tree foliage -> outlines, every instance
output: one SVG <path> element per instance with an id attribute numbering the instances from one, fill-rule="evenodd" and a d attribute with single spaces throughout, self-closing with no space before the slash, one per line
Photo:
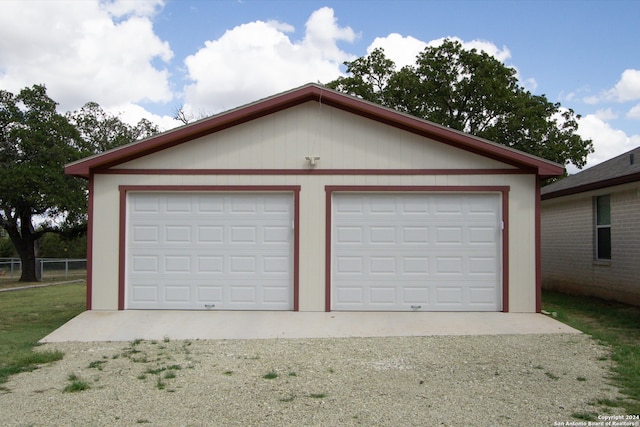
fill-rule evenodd
<path id="1" fill-rule="evenodd" d="M 4 228 L 22 261 L 22 272 L 21 281 L 36 281 L 35 244 L 45 233 L 54 232 L 76 237 L 86 229 L 86 207 L 87 195 L 86 182 L 81 179 L 64 175 L 64 165 L 70 162 L 156 133 L 158 129 L 145 119 L 133 127 L 104 112 L 97 103 L 88 103 L 81 110 L 63 115 L 56 111 L 57 103 L 48 96 L 43 85 L 23 89 L 16 95 L 0 89 L 0 227 Z M 34 225 L 34 218 L 38 218 L 38 224 Z"/>
<path id="2" fill-rule="evenodd" d="M 591 140 L 583 139 L 576 133 L 580 116 L 556 103 L 549 102 L 544 95 L 534 95 L 520 86 L 514 70 L 486 53 L 472 49 L 466 51 L 458 41 L 446 40 L 438 47 L 428 47 L 417 56 L 415 64 L 397 69 L 394 62 L 385 56 L 383 49 L 376 49 L 367 56 L 345 63 L 348 75 L 328 83 L 329 87 L 451 128 L 465 132 L 566 165 L 569 161 L 578 167 L 584 166 L 587 155 L 593 151 Z"/>
<path id="3" fill-rule="evenodd" d="M 0 91 L 0 224 L 6 231 L 22 261 L 22 272 L 21 281 L 36 281 L 34 243 L 45 233 L 54 229 L 48 224 L 36 230 L 32 220 L 35 215 L 52 219 L 67 215 L 72 220 L 78 220 L 84 201 L 83 183 L 77 179 L 64 175 L 64 163 L 80 158 L 82 143 L 79 132 L 60 114 L 56 112 L 56 103 L 47 96 L 45 87 L 36 85 L 22 90 L 16 95 L 6 91 Z"/>
<path id="4" fill-rule="evenodd" d="M 81 109 L 74 112 L 70 112 L 66 114 L 67 119 L 74 125 L 79 132 L 82 140 L 82 151 L 87 154 L 97 154 L 137 140 L 149 137 L 159 132 L 158 127 L 146 119 L 140 120 L 135 126 L 131 126 L 123 122 L 119 117 L 108 114 L 96 102 L 88 102 Z"/>

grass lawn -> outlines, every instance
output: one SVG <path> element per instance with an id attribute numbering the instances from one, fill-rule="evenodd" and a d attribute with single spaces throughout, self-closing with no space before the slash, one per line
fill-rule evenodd
<path id="1" fill-rule="evenodd" d="M 557 313 L 557 319 L 591 336 L 600 342 L 611 347 L 612 351 L 612 359 L 615 363 L 612 375 L 615 383 L 628 398 L 612 402 L 608 401 L 599 403 L 610 406 L 619 406 L 625 409 L 626 414 L 640 414 L 640 308 L 594 298 L 564 295 L 559 293 L 543 292 L 543 310 Z"/>
<path id="2" fill-rule="evenodd" d="M 85 310 L 85 282 L 82 283 L 66 284 L 18 291 L 0 292 L 0 384 L 4 383 L 10 375 L 35 369 L 37 365 L 61 359 L 64 354 L 57 352 L 36 352 L 32 350 L 39 340 L 66 322 Z"/>

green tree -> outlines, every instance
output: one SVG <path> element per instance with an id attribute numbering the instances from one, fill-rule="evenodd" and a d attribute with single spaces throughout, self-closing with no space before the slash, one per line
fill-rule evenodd
<path id="1" fill-rule="evenodd" d="M 141 139 L 149 137 L 159 132 L 158 127 L 146 119 L 142 119 L 134 127 L 125 123 L 118 117 L 107 113 L 96 102 L 88 102 L 81 109 L 74 112 L 70 112 L 66 114 L 67 119 L 73 124 L 80 133 L 83 143 L 82 151 L 88 154 L 93 154 L 100 153 L 119 146 Z"/>
<path id="2" fill-rule="evenodd" d="M 98 104 L 91 102 L 79 110 L 65 115 L 59 114 L 56 110 L 57 103 L 47 96 L 45 86 L 35 85 L 30 88 L 24 88 L 16 95 L 6 91 L 0 91 L 0 227 L 5 229 L 22 262 L 21 281 L 36 281 L 35 243 L 48 232 L 62 234 L 64 242 L 86 233 L 87 208 L 87 189 L 85 180 L 64 175 L 65 164 L 89 155 L 101 152 L 157 133 L 159 128 L 143 118 L 135 127 L 125 124 L 119 118 L 107 114 Z M 38 224 L 34 226 L 34 218 L 38 218 Z"/>
<path id="3" fill-rule="evenodd" d="M 570 162 L 579 167 L 584 166 L 587 155 L 594 151 L 591 140 L 583 139 L 576 133 L 580 116 L 556 103 L 549 102 L 544 95 L 534 95 L 519 85 L 516 75 L 516 71 L 484 52 L 479 52 L 475 49 L 465 50 L 459 42 L 446 40 L 439 47 L 428 47 L 417 56 L 415 65 L 405 66 L 398 71 L 393 61 L 387 58 L 382 49 L 376 49 L 367 56 L 345 63 L 348 75 L 327 83 L 328 87 L 458 130 L 500 143 L 565 165 Z"/>
<path id="4" fill-rule="evenodd" d="M 36 281 L 35 242 L 45 233 L 77 226 L 82 217 L 85 204 L 84 184 L 81 180 L 64 175 L 64 164 L 80 158 L 82 142 L 78 131 L 64 116 L 56 112 L 56 103 L 48 97 L 44 86 L 36 85 L 30 88 L 24 88 L 16 95 L 4 90 L 0 91 L 0 226 L 5 229 L 22 262 L 22 271 L 20 281 Z M 36 216 L 49 219 L 36 230 L 32 219 Z"/>
<path id="5" fill-rule="evenodd" d="M 87 243 L 86 234 L 78 237 L 69 238 L 63 234 L 53 233 L 47 233 L 38 241 L 37 252 L 39 257 L 48 258 L 65 258 L 82 259 L 86 258 L 87 250 Z"/>

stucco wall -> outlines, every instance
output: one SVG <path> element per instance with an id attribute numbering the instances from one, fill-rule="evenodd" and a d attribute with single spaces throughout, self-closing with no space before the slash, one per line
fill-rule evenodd
<path id="1" fill-rule="evenodd" d="M 515 312 L 535 312 L 535 175 L 503 173 L 511 166 L 347 113 L 313 103 L 290 109 L 120 165 L 118 174 L 98 174 L 94 175 L 92 308 L 98 310 L 112 310 L 118 307 L 119 213 L 119 185 L 205 185 L 214 186 L 237 185 L 300 185 L 300 287 L 299 310 L 304 311 L 323 311 L 325 306 L 325 185 L 419 186 L 509 186 L 509 263 L 509 310 Z M 447 169 L 463 170 L 488 169 L 487 174 L 385 174 L 383 170 L 424 169 Z M 321 156 L 317 169 L 327 174 L 306 174 L 304 158 L 307 154 Z M 184 169 L 215 170 L 236 168 L 244 170 L 242 174 L 216 173 L 184 173 Z M 249 170 L 280 169 L 290 171 L 285 174 L 252 174 Z M 330 172 L 345 169 L 365 169 L 357 174 Z M 141 169 L 150 170 L 150 174 L 140 174 Z M 499 168 L 502 173 L 490 172 Z M 171 171 L 159 174 L 158 170 Z"/>
<path id="2" fill-rule="evenodd" d="M 542 201 L 541 213 L 542 223 L 541 233 L 542 265 L 542 288 L 583 295 L 590 295 L 640 305 L 640 264 L 638 260 L 640 253 L 640 186 L 634 184 Z M 612 252 L 611 261 L 596 261 L 594 247 L 594 196 L 611 194 L 611 230 Z"/>

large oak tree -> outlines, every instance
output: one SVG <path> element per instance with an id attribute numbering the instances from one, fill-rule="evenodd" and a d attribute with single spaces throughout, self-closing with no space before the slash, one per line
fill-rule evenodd
<path id="1" fill-rule="evenodd" d="M 24 88 L 16 96 L 7 91 L 0 91 L 0 226 L 5 229 L 22 261 L 21 281 L 36 281 L 35 243 L 44 233 L 60 229 L 61 225 L 55 225 L 62 217 L 76 223 L 81 216 L 85 199 L 82 181 L 64 175 L 64 164 L 80 157 L 82 142 L 79 132 L 65 117 L 56 111 L 56 103 L 48 97 L 44 86 L 36 85 L 30 88 Z M 36 230 L 33 219 L 37 216 L 50 219 Z"/>
<path id="2" fill-rule="evenodd" d="M 570 162 L 580 168 L 585 165 L 587 155 L 593 151 L 591 140 L 581 138 L 577 133 L 579 115 L 557 103 L 549 102 L 544 95 L 534 95 L 520 86 L 514 70 L 486 53 L 472 49 L 466 51 L 458 41 L 446 40 L 439 47 L 428 47 L 416 57 L 416 64 L 398 69 L 393 61 L 387 58 L 382 49 L 376 49 L 367 56 L 345 63 L 348 75 L 326 84 L 331 88 L 458 130 L 462 131 L 515 148 L 564 165 Z"/>
<path id="3" fill-rule="evenodd" d="M 64 175 L 65 164 L 91 154 L 98 153 L 158 132 L 157 127 L 146 120 L 142 120 L 135 126 L 129 126 L 119 119 L 106 113 L 95 103 L 88 103 L 80 110 L 62 115 L 56 111 L 57 103 L 48 96 L 43 85 L 23 89 L 16 95 L 0 89 L 0 225 L 7 233 L 21 259 L 22 269 L 20 281 L 37 281 L 35 244 L 45 233 L 54 232 L 69 236 L 76 236 L 86 230 L 86 210 L 87 190 L 85 180 Z"/>

